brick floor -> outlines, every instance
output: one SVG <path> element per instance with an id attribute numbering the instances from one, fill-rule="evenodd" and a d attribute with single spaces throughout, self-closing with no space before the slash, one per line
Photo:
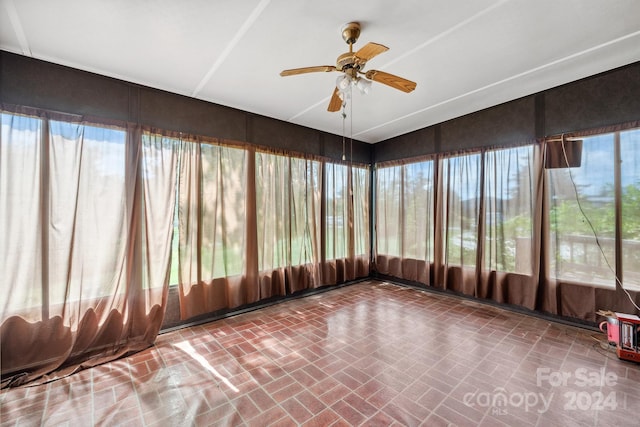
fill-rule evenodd
<path id="1" fill-rule="evenodd" d="M 428 425 L 539 426 L 562 425 L 598 426 L 637 425 L 640 406 L 640 365 L 620 360 L 606 346 L 601 333 L 552 322 L 463 299 L 376 281 L 367 281 L 221 320 L 160 335 L 153 347 L 125 359 L 111 362 L 45 385 L 5 390 L 0 394 L 1 426 L 74 425 L 178 426 L 241 425 L 253 426 Z"/>

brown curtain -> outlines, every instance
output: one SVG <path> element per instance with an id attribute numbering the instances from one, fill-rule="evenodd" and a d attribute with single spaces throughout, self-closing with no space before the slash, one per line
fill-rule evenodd
<path id="1" fill-rule="evenodd" d="M 536 298 L 539 252 L 534 232 L 538 223 L 539 180 L 534 171 L 541 175 L 539 150 L 534 144 L 520 147 L 463 153 L 418 161 L 407 164 L 388 164 L 377 169 L 377 268 L 379 272 L 473 296 L 534 307 Z"/>
<path id="2" fill-rule="evenodd" d="M 247 150 L 204 143 L 191 139 L 181 140 L 178 193 L 178 226 L 179 292 L 181 318 L 186 319 L 225 308 L 234 307 L 254 301 L 245 278 L 246 266 L 247 216 L 246 201 L 247 165 L 248 157 Z"/>
<path id="3" fill-rule="evenodd" d="M 541 151 L 538 146 L 530 144 L 518 147 L 467 152 L 421 160 L 414 163 L 387 164 L 377 169 L 377 245 L 376 268 L 382 273 L 467 295 L 535 308 L 537 299 L 540 247 L 539 231 L 541 223 Z"/>
<path id="4" fill-rule="evenodd" d="M 475 296 L 476 292 L 479 250 L 478 245 L 481 232 L 479 225 L 482 197 L 482 155 L 478 153 L 471 153 L 440 159 L 439 169 L 441 173 L 438 184 L 439 196 L 439 230 L 442 237 L 435 242 L 442 255 L 435 260 L 435 286 L 469 295 Z"/>
<path id="5" fill-rule="evenodd" d="M 260 299 L 287 295 L 305 289 L 320 286 L 320 206 L 322 174 L 320 162 L 312 160 L 284 156 L 258 151 L 255 155 L 255 178 L 257 241 L 257 261 Z"/>
<path id="6" fill-rule="evenodd" d="M 345 164 L 325 163 L 325 188 L 326 202 L 324 228 L 325 226 L 325 242 L 324 263 L 322 283 L 331 285 L 340 283 L 360 277 L 366 277 L 369 273 L 369 256 L 370 252 L 369 233 L 369 169 Z"/>
<path id="7" fill-rule="evenodd" d="M 350 280 L 369 276 L 370 272 L 371 256 L 371 245 L 370 226 L 371 222 L 370 203 L 371 196 L 370 167 L 360 167 L 352 165 L 350 169 L 351 201 L 352 201 L 350 210 L 352 217 L 352 226 L 349 235 L 351 242 L 350 246 L 352 250 L 349 257 L 352 261 L 354 265 L 352 269 L 354 276 L 349 278 Z"/>
<path id="8" fill-rule="evenodd" d="M 276 296 L 283 296 L 321 285 L 322 161 L 249 148 L 235 148 L 184 137 L 179 164 L 178 207 L 179 294 L 182 319 L 240 306 Z"/>
<path id="9" fill-rule="evenodd" d="M 414 172 L 406 162 L 380 164 L 377 169 L 376 224 L 376 268 L 381 273 L 469 295 L 581 320 L 595 321 L 598 309 L 636 313 L 640 291 L 640 222 L 640 130 L 620 126 L 551 138 L 543 143 L 449 154 L 437 157 L 425 183 L 420 184 L 421 176 L 417 171 L 427 171 L 428 159 L 416 159 Z M 416 226 L 414 210 L 418 199 L 436 208 L 431 212 L 427 211 L 419 221 L 433 230 L 433 238 Z M 410 251 L 416 239 L 428 246 L 433 239 L 433 257 Z"/>
<path id="10" fill-rule="evenodd" d="M 432 284 L 431 269 L 434 257 L 434 171 L 435 161 L 430 159 L 414 163 L 391 165 L 377 169 L 377 218 L 376 241 L 377 252 L 375 261 L 377 272 L 427 284 Z"/>
<path id="11" fill-rule="evenodd" d="M 484 151 L 483 156 L 483 188 L 481 204 L 481 221 L 477 224 L 480 231 L 479 247 L 481 260 L 476 296 L 483 298 L 491 298 L 498 302 L 519 305 L 534 310 L 536 306 L 540 261 L 540 238 L 538 233 L 541 223 L 541 180 L 542 172 L 540 147 L 535 144 L 518 147 Z"/>
<path id="12" fill-rule="evenodd" d="M 2 111 L 0 151 L 0 263 L 7 285 L 2 291 L 1 336 L 3 386 L 23 383 L 41 377 L 45 381 L 151 345 L 161 325 L 167 289 L 173 197 L 171 177 L 175 155 L 172 147 L 159 144 L 141 143 L 138 128 L 121 125 L 90 123 L 59 115 L 34 115 L 21 111 Z"/>

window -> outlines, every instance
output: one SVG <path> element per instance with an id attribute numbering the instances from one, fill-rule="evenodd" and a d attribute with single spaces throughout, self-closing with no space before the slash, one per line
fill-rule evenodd
<path id="1" fill-rule="evenodd" d="M 515 148 L 488 151 L 484 153 L 484 268 L 491 271 L 514 272 L 528 275 L 532 274 L 532 265 L 534 202 L 534 146 L 524 146 Z"/>
<path id="2" fill-rule="evenodd" d="M 477 228 L 479 215 L 480 201 L 480 184 L 481 154 L 470 154 L 446 158 L 442 162 L 443 196 L 444 240 L 445 264 L 454 265 L 475 266 L 478 240 L 478 232 Z"/>
<path id="3" fill-rule="evenodd" d="M 173 244 L 174 251 L 177 245 L 179 262 L 179 281 L 186 289 L 203 281 L 208 283 L 215 278 L 227 277 L 244 274 L 245 266 L 246 205 L 246 150 L 190 141 L 182 141 L 179 159 L 177 226 L 178 245 Z M 176 256 L 174 252 L 172 270 L 175 270 Z"/>
<path id="4" fill-rule="evenodd" d="M 614 155 L 615 133 L 586 138 L 582 141 L 581 167 L 550 169 L 546 171 L 549 182 L 550 267 L 550 273 L 553 278 L 593 284 L 614 285 L 615 273 L 609 266 L 615 268 L 615 216 Z M 569 143 L 564 143 L 566 152 Z"/>
<path id="5" fill-rule="evenodd" d="M 326 222 L 325 228 L 326 232 L 326 243 L 325 252 L 327 260 L 347 258 L 348 254 L 348 224 L 349 220 L 348 209 L 348 195 L 349 191 L 348 186 L 347 166 L 336 164 L 328 163 L 325 165 L 326 175 Z"/>
<path id="6" fill-rule="evenodd" d="M 402 204 L 404 213 L 403 224 L 403 257 L 419 260 L 433 261 L 433 233 L 434 229 L 433 198 L 434 193 L 433 166 L 433 160 L 404 165 L 403 200 Z"/>
<path id="7" fill-rule="evenodd" d="M 353 238 L 353 255 L 358 256 L 369 254 L 369 169 L 366 168 L 328 163 L 325 165 L 326 177 L 326 221 L 325 225 L 326 235 L 326 259 L 330 260 L 347 258 L 351 256 L 349 252 L 349 243 Z"/>
<path id="8" fill-rule="evenodd" d="M 42 277 L 43 273 L 41 262 L 42 258 L 43 232 L 40 216 L 42 205 L 41 194 L 42 190 L 40 170 L 42 151 L 43 121 L 38 118 L 6 113 L 0 115 L 1 122 L 0 149 L 0 236 L 0 269 L 3 275 L 3 283 L 11 285 L 12 291 L 3 296 L 2 314 L 25 309 L 28 313 L 31 321 L 41 320 L 40 308 L 43 303 Z"/>
<path id="9" fill-rule="evenodd" d="M 125 129 L 53 120 L 48 120 L 48 134 L 43 134 L 43 119 L 3 113 L 0 152 L 2 176 L 0 193 L 3 242 L 0 251 L 3 271 L 9 283 L 15 284 L 3 310 L 13 311 L 34 308 L 26 317 L 37 318 L 35 311 L 41 311 L 43 318 L 68 308 L 65 302 L 80 301 L 86 305 L 96 304 L 101 296 L 123 294 L 126 284 L 129 207 L 127 203 L 126 140 L 127 134 Z"/>
<path id="10" fill-rule="evenodd" d="M 50 232 L 48 238 L 50 303 L 61 303 L 68 299 L 79 299 L 90 290 L 94 296 L 110 295 L 124 291 L 128 237 L 126 191 L 125 148 L 126 134 L 124 130 L 57 121 L 50 121 L 49 168 L 49 216 Z"/>
<path id="11" fill-rule="evenodd" d="M 377 250 L 379 254 L 411 259 L 429 261 L 433 261 L 433 247 L 434 217 L 433 207 L 434 185 L 434 161 L 430 160 L 402 165 L 379 168 L 377 172 L 378 191 L 377 196 Z"/>
<path id="12" fill-rule="evenodd" d="M 321 193 L 320 172 L 321 164 L 316 161 L 294 158 L 290 158 L 291 176 L 291 209 L 290 213 L 291 219 L 291 265 L 300 265 L 313 263 L 319 259 L 320 213 L 320 200 Z"/>
<path id="13" fill-rule="evenodd" d="M 244 271 L 246 222 L 246 211 L 245 207 L 246 199 L 246 150 L 200 143 L 202 172 L 201 181 L 201 199 L 200 203 L 201 227 L 201 245 L 200 250 L 202 279 L 206 281 L 214 278 L 241 275 Z"/>
<path id="14" fill-rule="evenodd" d="M 353 166 L 351 169 L 352 173 L 353 191 L 353 206 L 354 228 L 354 248 L 356 256 L 366 255 L 370 253 L 369 225 L 370 212 L 369 208 L 370 188 L 370 168 L 358 167 Z"/>
<path id="15" fill-rule="evenodd" d="M 376 172 L 377 181 L 376 214 L 376 245 L 378 254 L 386 255 L 396 257 L 402 256 L 401 245 L 401 232 L 402 228 L 401 219 L 403 215 L 402 208 L 403 204 L 401 199 L 403 166 L 380 167 Z"/>
<path id="16" fill-rule="evenodd" d="M 153 232 L 154 238 L 144 237 L 142 246 L 144 265 L 150 263 L 154 265 L 151 269 L 143 271 L 143 283 L 145 287 L 149 286 L 162 287 L 166 280 L 166 259 L 170 257 L 169 285 L 178 285 L 178 246 L 179 240 L 177 190 L 177 177 L 180 143 L 180 139 L 147 132 L 142 132 L 142 184 L 145 190 L 144 202 L 151 228 L 160 224 L 171 224 L 168 228 L 158 228 L 152 231 L 147 228 L 147 222 L 143 223 L 143 235 Z M 158 277 L 153 277 L 153 271 L 162 273 Z M 172 245 L 166 245 L 170 240 Z M 169 234 L 160 234 L 162 232 Z"/>
<path id="17" fill-rule="evenodd" d="M 318 258 L 320 211 L 320 162 L 263 153 L 256 153 L 256 194 L 258 241 L 258 263 L 260 272 L 293 265 L 300 265 L 312 262 Z"/>
<path id="18" fill-rule="evenodd" d="M 620 133 L 621 170 L 621 234 L 622 240 L 621 244 L 622 254 L 622 278 L 625 287 L 640 290 L 640 129 Z"/>

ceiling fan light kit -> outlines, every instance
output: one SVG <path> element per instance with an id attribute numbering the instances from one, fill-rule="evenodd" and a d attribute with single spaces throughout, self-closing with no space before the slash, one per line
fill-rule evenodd
<path id="1" fill-rule="evenodd" d="M 342 27 L 342 37 L 349 47 L 349 51 L 338 56 L 335 66 L 325 65 L 283 70 L 279 75 L 286 76 L 316 72 L 326 72 L 337 71 L 342 73 L 336 81 L 336 87 L 331 98 L 327 109 L 331 112 L 339 111 L 344 101 L 350 97 L 351 86 L 357 87 L 361 93 L 365 94 L 369 93 L 372 80 L 378 82 L 407 93 L 413 91 L 416 87 L 416 83 L 401 77 L 377 70 L 363 71 L 367 61 L 388 50 L 386 46 L 372 42 L 368 43 L 356 52 L 353 52 L 353 46 L 360 36 L 361 28 L 359 22 L 351 22 Z"/>

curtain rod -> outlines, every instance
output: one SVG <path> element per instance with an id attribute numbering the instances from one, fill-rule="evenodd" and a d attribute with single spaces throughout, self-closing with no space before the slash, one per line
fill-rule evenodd
<path id="1" fill-rule="evenodd" d="M 545 142 L 551 142 L 570 141 L 580 141 L 584 139 L 584 137 L 565 137 L 563 134 L 559 137 L 555 136 L 551 137 L 543 138 Z"/>

